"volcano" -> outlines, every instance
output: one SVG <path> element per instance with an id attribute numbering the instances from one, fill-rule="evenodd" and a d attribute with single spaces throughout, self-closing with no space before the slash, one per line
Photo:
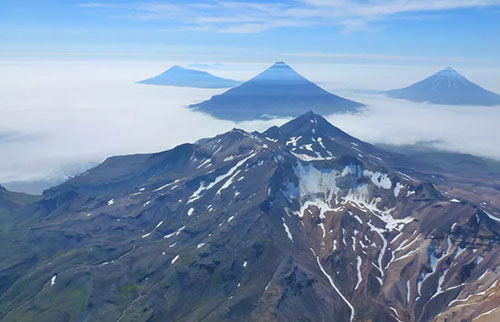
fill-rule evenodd
<path id="1" fill-rule="evenodd" d="M 341 97 L 328 92 L 299 74 L 288 65 L 283 62 L 278 62 L 260 74 L 248 81 L 219 95 L 214 96 L 208 100 L 200 103 L 191 105 L 190 107 L 220 119 L 240 121 L 281 117 L 296 117 L 310 110 L 323 115 L 338 113 L 358 111 L 364 105 Z"/>
<path id="2" fill-rule="evenodd" d="M 215 76 L 207 72 L 191 69 L 187 69 L 180 66 L 174 66 L 166 71 L 154 77 L 137 82 L 140 84 L 167 86 L 190 87 L 201 88 L 229 88 L 240 84 L 240 82 Z"/>
<path id="3" fill-rule="evenodd" d="M 386 93 L 389 97 L 403 99 L 418 102 L 426 102 L 445 105 L 476 105 L 483 106 L 500 105 L 500 95 L 487 90 L 471 82 L 452 68 L 449 67 L 436 73 L 429 77 L 406 88 L 391 90 Z"/>

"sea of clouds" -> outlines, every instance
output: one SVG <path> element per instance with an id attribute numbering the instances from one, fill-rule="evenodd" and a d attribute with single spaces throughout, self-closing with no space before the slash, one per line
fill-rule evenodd
<path id="1" fill-rule="evenodd" d="M 2 61 L 0 65 L 0 138 L 0 183 L 8 185 L 14 182 L 56 182 L 62 178 L 78 173 L 114 155 L 155 152 L 165 150 L 185 142 L 193 142 L 201 138 L 210 137 L 236 127 L 251 131 L 262 131 L 275 124 L 283 124 L 286 120 L 255 121 L 239 123 L 217 120 L 209 116 L 189 110 L 186 106 L 225 91 L 135 84 L 136 81 L 150 77 L 168 68 L 176 62 L 98 61 Z M 400 145 L 427 142 L 435 148 L 484 156 L 500 160 L 500 126 L 500 107 L 458 107 L 411 103 L 407 101 L 390 99 L 380 94 L 362 94 L 358 89 L 379 90 L 405 86 L 434 71 L 436 67 L 416 68 L 379 66 L 325 65 L 296 65 L 297 70 L 326 89 L 366 104 L 366 108 L 362 113 L 327 116 L 332 123 L 354 136 L 369 142 Z M 219 76 L 247 80 L 267 66 L 262 64 L 214 65 L 212 72 Z M 494 70 L 486 73 L 471 68 L 470 72 L 493 90 L 500 91 L 500 84 L 495 84 Z M 45 187 L 41 185 L 34 189 L 25 189 L 32 192 Z M 19 184 L 11 186 L 22 190 Z"/>

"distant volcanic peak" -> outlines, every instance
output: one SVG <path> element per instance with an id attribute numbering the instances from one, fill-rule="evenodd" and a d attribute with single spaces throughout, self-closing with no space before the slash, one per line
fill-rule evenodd
<path id="1" fill-rule="evenodd" d="M 349 112 L 356 111 L 365 105 L 334 95 L 330 93 L 303 77 L 285 63 L 278 62 L 250 80 L 219 95 L 214 96 L 206 101 L 191 105 L 191 107 L 220 119 L 227 119 L 237 121 L 260 119 L 267 119 L 277 117 L 295 117 L 307 111 L 312 109 L 316 112 L 326 115 L 343 112 Z"/>
<path id="2" fill-rule="evenodd" d="M 446 71 L 448 70 L 443 70 L 422 81 L 420 83 L 425 90 L 426 87 L 429 91 L 440 92 L 438 93 L 447 92 L 454 92 L 462 90 L 475 85 L 470 82 L 464 77 L 456 72 Z"/>
<path id="3" fill-rule="evenodd" d="M 175 65 L 173 66 L 166 71 L 171 70 L 190 70 L 188 69 L 178 65 Z"/>
<path id="4" fill-rule="evenodd" d="M 461 79 L 466 80 L 466 78 L 451 67 L 448 67 L 438 72 L 433 75 L 434 76 L 446 77 L 452 79 Z"/>
<path id="5" fill-rule="evenodd" d="M 444 69 L 437 72 L 430 77 L 436 76 L 453 77 L 458 77 L 456 76 L 464 77 L 460 74 L 454 69 L 450 67 L 448 67 Z"/>
<path id="6" fill-rule="evenodd" d="M 386 93 L 390 97 L 406 99 L 417 102 L 426 102 L 445 105 L 474 105 L 483 106 L 500 105 L 500 95 L 487 90 L 470 81 L 450 66 L 416 83 L 404 88 L 391 90 Z"/>
<path id="7" fill-rule="evenodd" d="M 210 75 L 208 72 L 199 70 L 191 69 L 186 68 L 178 65 L 175 65 L 173 66 L 161 74 L 167 74 L 165 73 L 173 72 L 191 75 Z"/>
<path id="8" fill-rule="evenodd" d="M 279 69 L 286 70 L 284 69 L 293 70 L 289 65 L 282 61 L 277 61 L 279 62 L 276 62 L 271 66 L 267 69 Z"/>
<path id="9" fill-rule="evenodd" d="M 255 77 L 251 81 L 272 81 L 277 83 L 296 82 L 310 82 L 298 73 L 292 68 L 284 62 L 277 62 L 266 70 Z"/>
<path id="10" fill-rule="evenodd" d="M 215 78 L 216 77 L 212 75 L 205 71 L 197 70 L 193 69 L 189 69 L 178 65 L 175 65 L 170 68 L 157 76 L 158 77 L 164 76 L 173 78 L 178 77 L 205 77 L 210 78 L 208 77 L 213 77 Z"/>
<path id="11" fill-rule="evenodd" d="M 178 65 L 175 65 L 160 74 L 148 79 L 138 82 L 142 84 L 163 85 L 173 86 L 207 88 L 226 88 L 233 87 L 240 84 L 240 82 L 215 76 L 207 72 L 193 69 L 188 69 Z"/>

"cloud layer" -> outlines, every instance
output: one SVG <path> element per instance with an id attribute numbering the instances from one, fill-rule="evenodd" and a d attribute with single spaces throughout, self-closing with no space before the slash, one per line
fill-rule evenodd
<path id="1" fill-rule="evenodd" d="M 222 91 L 140 85 L 133 82 L 156 74 L 175 63 L 142 62 L 73 62 L 25 63 L 0 62 L 0 73 L 4 76 L 0 81 L 0 147 L 2 154 L 0 161 L 0 182 L 48 179 L 73 174 L 112 155 L 154 152 L 168 149 L 185 142 L 193 142 L 204 137 L 210 137 L 235 127 L 262 131 L 274 124 L 282 124 L 285 120 L 247 122 L 238 124 L 214 119 L 187 109 L 187 105 L 207 98 Z M 418 79 L 426 73 L 421 67 L 403 70 L 386 66 L 324 65 L 297 65 L 297 70 L 328 89 L 368 105 L 367 109 L 359 115 L 344 114 L 329 116 L 332 123 L 355 136 L 372 143 L 405 144 L 431 141 L 434 147 L 492 157 L 500 160 L 500 149 L 498 145 L 500 108 L 488 107 L 453 107 L 411 103 L 375 95 L 362 95 L 339 91 L 338 88 L 389 88 L 397 84 L 402 85 Z M 246 80 L 266 66 L 259 65 L 218 65 L 212 72 L 219 76 Z"/>
<path id="2" fill-rule="evenodd" d="M 191 142 L 229 130 L 235 126 L 233 122 L 220 121 L 187 109 L 188 104 L 206 99 L 221 91 L 183 88 L 152 86 L 135 84 L 136 81 L 156 74 L 167 66 L 161 64 L 120 62 L 88 63 L 68 62 L 64 63 L 24 63 L 0 64 L 1 73 L 5 76 L 0 82 L 0 114 L 0 145 L 2 153 L 0 160 L 0 182 L 32 180 L 71 174 L 89 165 L 113 155 L 161 151 L 185 142 Z M 239 126 L 251 129 L 265 129 L 270 126 L 270 122 L 250 122 Z"/>

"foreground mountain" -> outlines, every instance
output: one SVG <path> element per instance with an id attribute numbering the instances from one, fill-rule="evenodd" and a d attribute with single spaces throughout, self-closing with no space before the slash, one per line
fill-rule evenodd
<path id="1" fill-rule="evenodd" d="M 188 69 L 178 66 L 174 66 L 166 71 L 154 77 L 139 82 L 137 83 L 143 84 L 184 87 L 207 88 L 227 88 L 236 86 L 240 84 L 240 82 L 215 76 L 207 72 L 192 69 Z"/>
<path id="2" fill-rule="evenodd" d="M 500 287 L 497 283 L 500 272 L 500 219 L 474 205 L 440 193 L 434 186 L 405 173 L 401 155 L 385 151 L 352 137 L 314 113 L 307 113 L 279 127 L 273 127 L 263 133 L 234 130 L 196 144 L 185 144 L 161 153 L 114 157 L 78 177 L 45 192 L 43 200 L 19 207 L 13 211 L 15 221 L 0 232 L 3 246 L 0 250 L 0 321 L 406 321 L 497 321 L 500 317 Z"/>
<path id="3" fill-rule="evenodd" d="M 260 74 L 241 85 L 231 89 L 220 95 L 216 95 L 206 101 L 192 105 L 190 107 L 218 118 L 239 121 L 258 119 L 267 119 L 277 117 L 295 117 L 308 111 L 313 110 L 324 115 L 343 112 L 350 112 L 359 110 L 363 105 L 332 94 L 326 91 L 303 77 L 286 64 L 282 62 L 278 62 Z"/>
<path id="4" fill-rule="evenodd" d="M 481 105 L 485 106 L 500 105 L 500 95 L 484 89 L 468 80 L 452 68 L 449 67 L 429 77 L 406 88 L 391 90 L 385 93 L 391 97 L 405 99 L 417 102 L 428 102 L 436 104 L 453 105 Z"/>

